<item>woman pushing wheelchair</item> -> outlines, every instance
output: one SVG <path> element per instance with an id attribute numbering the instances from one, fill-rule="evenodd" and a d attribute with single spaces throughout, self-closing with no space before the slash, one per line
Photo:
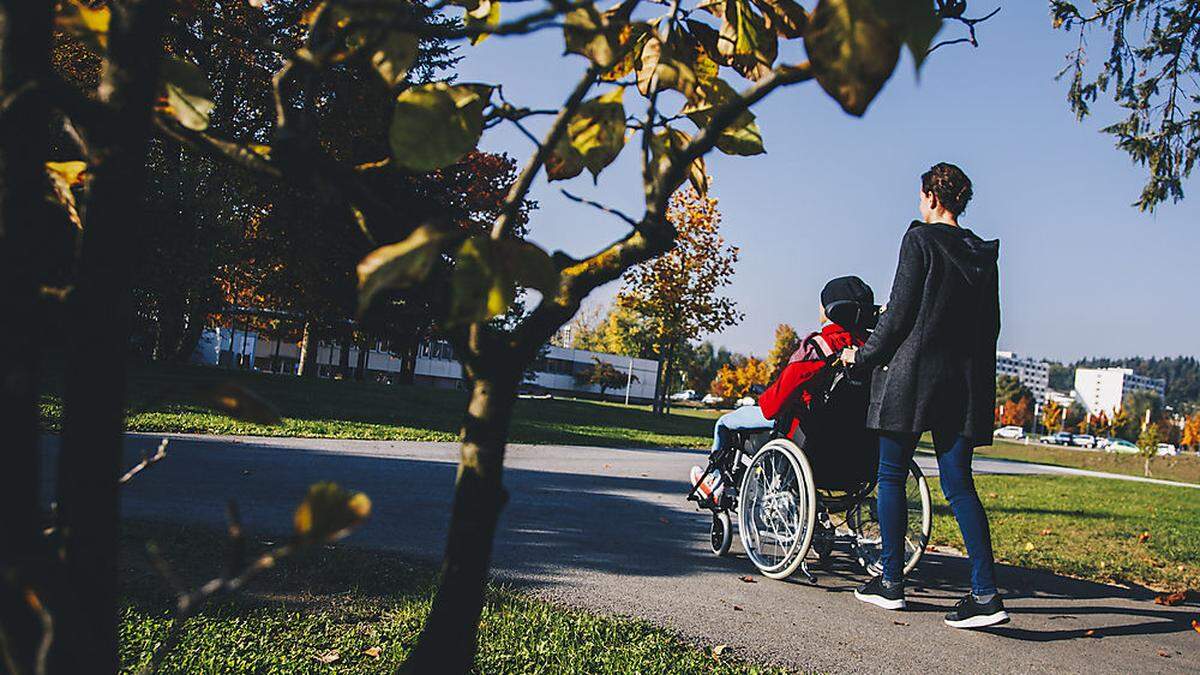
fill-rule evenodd
<path id="1" fill-rule="evenodd" d="M 971 464 L 974 447 L 990 444 L 994 405 L 995 349 L 999 330 L 998 241 L 986 241 L 958 223 L 972 195 L 971 182 L 959 167 L 941 162 L 920 177 L 920 221 L 913 221 L 905 234 L 889 302 L 876 323 L 872 290 L 856 276 L 829 281 L 821 295 L 821 330 L 809 336 L 755 406 L 742 407 L 718 420 L 708 469 L 693 468 L 690 498 L 713 511 L 713 547 L 719 554 L 729 547 L 730 512 L 737 512 L 740 538 L 751 560 L 767 577 L 782 578 L 801 568 L 811 578 L 803 559 L 812 545 L 824 559 L 842 529 L 849 529 L 852 550 L 874 576 L 854 593 L 859 600 L 891 610 L 905 609 L 904 576 L 919 560 L 929 536 L 931 513 L 928 485 L 912 457 L 922 433 L 932 431 L 942 487 L 961 530 L 971 563 L 971 590 L 944 619 L 955 628 L 979 628 L 1009 621 L 997 592 L 988 522 L 972 481 Z M 771 434 L 763 447 L 747 452 L 750 434 Z M 842 528 L 831 520 L 838 511 L 846 513 Z"/>

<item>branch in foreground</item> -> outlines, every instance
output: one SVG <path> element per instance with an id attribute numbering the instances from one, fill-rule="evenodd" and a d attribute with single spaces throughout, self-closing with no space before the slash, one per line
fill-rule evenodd
<path id="1" fill-rule="evenodd" d="M 635 229 L 639 227 L 641 223 L 617 209 L 605 205 L 598 202 L 586 199 L 573 194 L 564 189 L 560 189 L 563 195 L 569 199 L 576 202 L 591 206 L 601 211 L 617 217 L 624 221 Z"/>
<path id="2" fill-rule="evenodd" d="M 141 461 L 136 464 L 117 480 L 119 485 L 124 485 L 128 483 L 137 475 L 141 472 L 166 458 L 167 454 L 166 449 L 169 442 L 169 438 L 163 438 L 153 455 L 143 450 Z"/>
<path id="3" fill-rule="evenodd" d="M 960 38 L 942 41 L 935 44 L 926 51 L 926 57 L 940 47 L 963 43 L 968 43 L 975 47 L 979 46 L 976 35 L 975 26 L 993 17 L 1000 11 L 1001 7 L 997 6 L 993 11 L 984 16 L 974 19 L 958 16 L 949 18 L 960 22 L 967 26 L 969 36 L 964 38 Z"/>

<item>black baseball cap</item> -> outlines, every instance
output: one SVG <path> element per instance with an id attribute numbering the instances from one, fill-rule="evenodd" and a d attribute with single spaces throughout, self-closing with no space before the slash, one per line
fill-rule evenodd
<path id="1" fill-rule="evenodd" d="M 876 312 L 873 289 L 857 276 L 844 276 L 831 279 L 821 291 L 820 300 L 828 318 L 838 325 L 849 328 L 868 328 Z"/>

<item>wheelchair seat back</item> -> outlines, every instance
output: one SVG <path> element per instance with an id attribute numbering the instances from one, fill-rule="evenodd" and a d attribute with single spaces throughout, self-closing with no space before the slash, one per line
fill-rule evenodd
<path id="1" fill-rule="evenodd" d="M 825 396 L 814 400 L 812 407 L 801 417 L 800 428 L 794 440 L 803 448 L 812 468 L 817 489 L 853 492 L 863 489 L 875 480 L 878 464 L 878 442 L 876 432 L 865 427 L 870 388 L 868 380 L 856 381 L 840 373 L 833 377 Z"/>

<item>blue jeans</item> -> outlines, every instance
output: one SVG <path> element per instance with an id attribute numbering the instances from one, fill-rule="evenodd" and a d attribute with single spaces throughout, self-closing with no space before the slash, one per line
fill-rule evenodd
<path id="1" fill-rule="evenodd" d="M 960 528 L 970 561 L 972 592 L 978 595 L 996 594 L 994 561 L 988 521 L 976 491 L 971 470 L 973 447 L 970 440 L 956 433 L 935 430 L 933 436 L 939 471 L 940 483 Z M 919 438 L 918 434 L 880 433 L 880 451 L 878 477 L 878 515 L 882 539 L 882 561 L 884 579 L 891 582 L 902 580 L 905 555 L 904 540 L 907 516 L 905 486 L 911 461 Z"/>
<path id="2" fill-rule="evenodd" d="M 721 416 L 717 421 L 714 427 L 713 452 L 729 446 L 734 431 L 768 431 L 773 428 L 773 422 L 765 418 L 758 406 L 744 406 Z"/>

